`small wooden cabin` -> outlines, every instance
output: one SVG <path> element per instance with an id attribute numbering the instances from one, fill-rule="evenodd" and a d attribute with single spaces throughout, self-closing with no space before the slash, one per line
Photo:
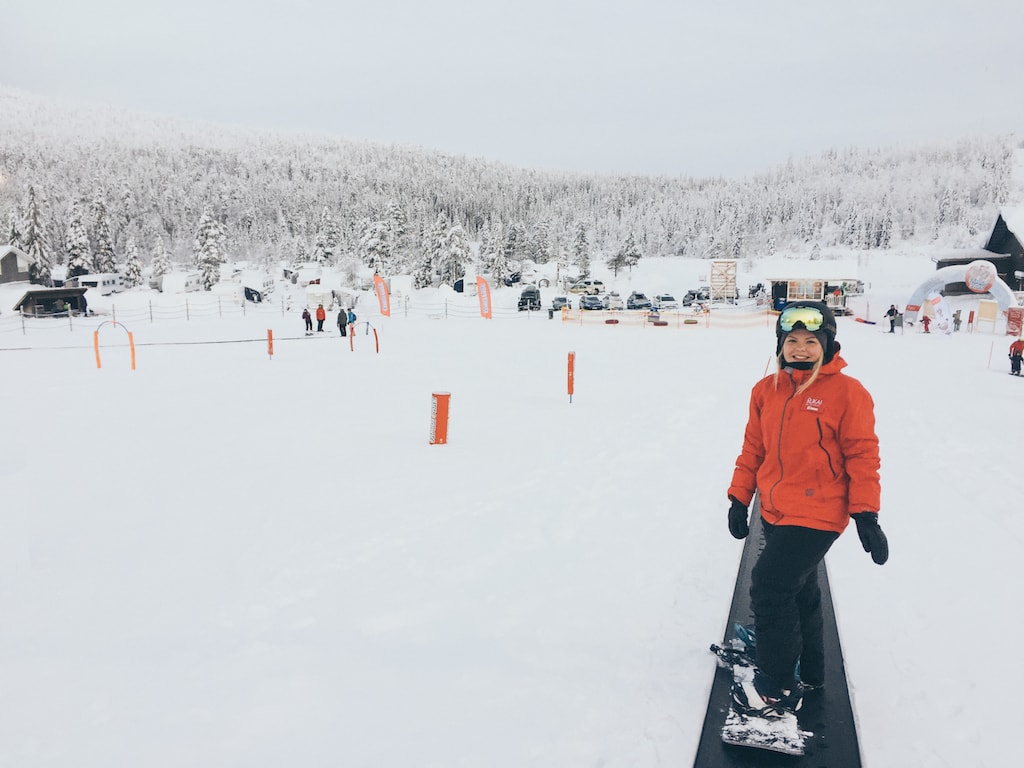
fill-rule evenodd
<path id="1" fill-rule="evenodd" d="M 46 316 L 66 316 L 69 312 L 73 315 L 87 315 L 87 301 L 84 295 L 88 288 L 84 287 L 74 287 L 46 288 L 40 287 L 28 290 L 14 306 L 14 310 L 25 315 L 41 317 Z"/>

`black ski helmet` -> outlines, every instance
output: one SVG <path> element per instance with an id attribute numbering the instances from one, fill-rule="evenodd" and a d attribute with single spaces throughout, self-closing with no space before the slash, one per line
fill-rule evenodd
<path id="1" fill-rule="evenodd" d="M 798 300 L 786 304 L 781 311 L 776 324 L 776 331 L 777 341 L 776 356 L 781 354 L 783 343 L 789 331 L 782 328 L 783 317 L 788 310 L 804 307 L 816 309 L 820 312 L 822 320 L 820 327 L 815 330 L 811 330 L 801 321 L 796 321 L 790 330 L 797 329 L 810 331 L 819 340 L 824 351 L 822 364 L 826 364 L 832 360 L 838 348 L 835 342 L 837 327 L 834 315 L 829 307 L 822 302 L 807 300 Z"/>

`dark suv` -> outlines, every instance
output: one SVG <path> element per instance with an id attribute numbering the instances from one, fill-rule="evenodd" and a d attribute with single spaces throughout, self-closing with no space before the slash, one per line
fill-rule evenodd
<path id="1" fill-rule="evenodd" d="M 638 310 L 651 309 L 651 302 L 644 293 L 634 291 L 628 296 L 626 304 L 626 308 L 630 310 L 640 309 Z"/>
<path id="2" fill-rule="evenodd" d="M 518 310 L 536 311 L 541 309 L 541 301 L 540 290 L 535 286 L 527 286 L 522 291 L 518 303 Z"/>

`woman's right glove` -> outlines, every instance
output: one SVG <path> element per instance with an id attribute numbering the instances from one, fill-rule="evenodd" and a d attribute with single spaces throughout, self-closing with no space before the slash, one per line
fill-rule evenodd
<path id="1" fill-rule="evenodd" d="M 735 497 L 730 496 L 731 504 L 728 514 L 728 525 L 730 533 L 734 538 L 743 539 L 747 536 L 749 531 L 748 524 L 748 513 L 747 506 L 738 501 Z"/>
<path id="2" fill-rule="evenodd" d="M 862 544 L 864 551 L 870 553 L 873 561 L 877 564 L 882 565 L 887 561 L 889 553 L 887 538 L 878 523 L 878 515 L 874 512 L 859 512 L 851 515 L 856 524 L 858 535 Z"/>

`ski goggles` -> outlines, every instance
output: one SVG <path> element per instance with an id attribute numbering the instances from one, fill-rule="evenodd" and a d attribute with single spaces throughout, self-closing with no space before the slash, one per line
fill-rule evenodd
<path id="1" fill-rule="evenodd" d="M 811 333 L 821 329 L 824 323 L 824 315 L 818 308 L 805 306 L 798 306 L 784 309 L 779 318 L 779 326 L 783 332 L 792 331 L 798 324 Z"/>

